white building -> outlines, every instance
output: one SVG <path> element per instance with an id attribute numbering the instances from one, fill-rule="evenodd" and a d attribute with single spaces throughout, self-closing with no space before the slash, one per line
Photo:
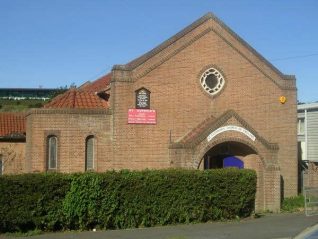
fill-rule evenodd
<path id="1" fill-rule="evenodd" d="M 318 103 L 308 103 L 306 104 L 299 104 L 297 108 L 298 114 L 298 156 L 299 160 L 301 177 L 300 185 L 312 187 L 318 187 Z"/>

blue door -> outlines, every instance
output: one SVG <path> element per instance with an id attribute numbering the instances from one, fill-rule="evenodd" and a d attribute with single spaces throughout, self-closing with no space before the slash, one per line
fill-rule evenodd
<path id="1" fill-rule="evenodd" d="M 233 156 L 229 156 L 223 159 L 223 166 L 224 168 L 231 167 L 235 167 L 241 169 L 245 168 L 244 167 L 244 162 L 238 158 L 237 158 Z"/>

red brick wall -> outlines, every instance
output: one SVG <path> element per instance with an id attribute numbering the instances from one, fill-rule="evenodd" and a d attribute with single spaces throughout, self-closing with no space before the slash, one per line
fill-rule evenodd
<path id="1" fill-rule="evenodd" d="M 111 91 L 114 114 L 114 137 L 116 141 L 115 156 L 116 168 L 131 168 L 135 169 L 150 168 L 162 168 L 175 166 L 190 167 L 188 156 L 195 157 L 190 148 L 185 151 L 177 150 L 172 153 L 169 151 L 170 139 L 176 143 L 196 126 L 212 115 L 217 118 L 229 109 L 233 110 L 262 137 L 270 143 L 278 144 L 279 149 L 273 153 L 262 150 L 268 171 L 264 175 L 265 193 L 272 186 L 272 191 L 264 199 L 271 208 L 279 208 L 280 191 L 282 187 L 285 196 L 297 195 L 297 177 L 296 98 L 295 81 L 287 80 L 277 71 L 266 63 L 232 35 L 213 20 L 209 20 L 167 47 L 131 71 L 124 71 L 116 68 L 113 72 L 113 81 Z M 127 125 L 127 112 L 129 108 L 135 108 L 135 90 L 146 87 L 151 93 L 151 109 L 157 110 L 157 125 Z M 219 95 L 212 97 L 203 91 L 199 81 L 201 71 L 211 65 L 224 73 L 226 84 L 224 89 Z M 180 162 L 171 162 L 171 154 L 179 155 Z M 288 99 L 284 105 L 278 101 L 282 95 Z M 282 185 L 280 181 L 280 174 L 282 179 Z M 270 198 L 275 201 L 269 202 Z"/>
<path id="2" fill-rule="evenodd" d="M 25 142 L 0 142 L 0 155 L 2 156 L 3 166 L 3 174 L 15 174 L 22 173 L 24 170 L 25 154 Z"/>
<path id="3" fill-rule="evenodd" d="M 49 110 L 41 109 L 31 111 L 27 118 L 27 139 L 26 162 L 26 171 L 31 172 L 42 172 L 47 170 L 46 158 L 47 136 L 55 134 L 58 138 L 58 156 L 57 171 L 64 172 L 77 172 L 84 171 L 85 167 L 85 141 L 88 136 L 94 135 L 95 139 L 95 159 L 94 163 L 96 171 L 104 171 L 111 168 L 112 151 L 111 122 L 111 115 L 107 111 L 73 110 Z"/>
<path id="4" fill-rule="evenodd" d="M 284 80 L 282 76 L 263 62 L 241 43 L 214 21 L 209 20 L 135 69 L 131 72 L 114 71 L 114 76 L 111 95 L 115 94 L 114 105 L 114 124 L 120 127 L 114 131 L 117 145 L 116 158 L 117 168 L 157 168 L 170 167 L 169 149 L 170 130 L 172 142 L 176 142 L 201 122 L 212 115 L 217 118 L 227 110 L 232 108 L 236 112 L 263 137 L 271 143 L 276 143 L 280 146 L 277 155 L 277 159 L 267 158 L 266 161 L 277 160 L 284 180 L 285 197 L 297 194 L 296 113 L 296 91 L 288 89 L 295 87 L 294 81 Z M 127 125 L 127 109 L 135 107 L 134 91 L 145 86 L 151 93 L 151 108 L 157 111 L 157 125 Z M 204 93 L 199 83 L 199 74 L 205 67 L 213 64 L 224 73 L 226 84 L 225 88 L 219 96 L 212 97 Z M 284 105 L 278 101 L 281 95 L 287 96 L 287 101 Z"/>
<path id="5" fill-rule="evenodd" d="M 246 156 L 241 158 L 241 159 L 244 163 L 244 168 L 250 169 L 254 169 L 256 171 L 257 175 L 257 190 L 255 202 L 255 210 L 258 211 L 262 211 L 266 209 L 265 207 L 264 194 L 265 196 L 264 187 L 264 167 L 259 156 L 256 154 L 251 154 Z"/>
<path id="6" fill-rule="evenodd" d="M 258 174 L 258 206 L 273 210 L 279 210 L 280 190 L 284 191 L 285 197 L 297 194 L 297 154 L 296 121 L 297 117 L 295 81 L 287 80 L 274 68 L 268 64 L 243 42 L 213 19 L 209 19 L 178 40 L 164 47 L 150 58 L 131 69 L 115 67 L 112 73 L 111 93 L 110 102 L 111 110 L 105 111 L 73 110 L 34 110 L 27 116 L 26 172 L 46 171 L 46 138 L 50 133 L 59 136 L 59 155 L 58 170 L 62 172 L 84 171 L 85 145 L 85 138 L 90 135 L 95 135 L 97 140 L 96 151 L 96 171 L 127 168 L 132 169 L 180 167 L 199 167 L 201 157 L 211 148 L 230 139 L 247 144 L 259 155 L 246 159 L 249 167 L 254 168 Z M 217 120 L 227 111 L 236 113 L 222 125 L 232 124 L 247 127 L 257 135 L 257 140 L 253 142 L 243 134 L 236 132 L 228 132 L 221 134 L 209 143 L 204 138 L 192 147 L 168 149 L 172 143 L 176 144 L 203 121 L 212 116 Z M 157 125 L 132 125 L 127 123 L 128 108 L 135 108 L 135 91 L 143 86 L 151 92 L 150 108 L 157 111 Z M 209 66 L 213 66 L 224 74 L 226 85 L 219 95 L 211 97 L 203 90 L 199 82 L 200 73 Z M 283 95 L 288 99 L 284 105 L 279 102 L 279 97 Z M 205 130 L 205 135 L 213 125 L 213 121 Z"/>

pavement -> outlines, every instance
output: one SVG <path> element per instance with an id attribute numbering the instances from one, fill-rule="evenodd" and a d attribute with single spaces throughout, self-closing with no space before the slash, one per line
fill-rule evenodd
<path id="1" fill-rule="evenodd" d="M 301 233 L 294 238 L 296 239 L 317 239 L 318 237 L 318 224 L 316 224 L 316 225 L 305 230 Z"/>
<path id="2" fill-rule="evenodd" d="M 193 224 L 166 226 L 159 227 L 118 230 L 99 231 L 69 232 L 47 233 L 29 237 L 19 237 L 19 239 L 25 238 L 28 239 L 111 239 L 246 239 L 250 238 L 261 239 L 288 239 L 295 238 L 299 239 L 304 238 L 308 238 L 313 239 L 318 237 L 315 236 L 318 231 L 318 215 L 308 217 L 303 214 L 305 213 L 293 213 L 285 214 L 267 214 L 259 218 L 250 218 L 241 220 L 226 222 L 213 222 Z M 12 238 L 12 236 L 0 235 L 0 237 L 5 239 Z M 309 233 L 315 237 L 307 237 L 308 233 Z"/>

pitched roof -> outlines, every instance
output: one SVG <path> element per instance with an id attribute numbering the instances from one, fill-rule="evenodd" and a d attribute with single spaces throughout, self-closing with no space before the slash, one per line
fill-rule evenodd
<path id="1" fill-rule="evenodd" d="M 48 104 L 44 105 L 44 108 L 62 108 L 75 109 L 73 108 L 82 109 L 105 109 L 109 106 L 107 101 L 101 98 L 96 94 L 92 92 L 76 89 L 71 89 L 66 92 L 56 97 L 51 101 Z"/>
<path id="2" fill-rule="evenodd" d="M 114 70 L 118 69 L 119 70 L 132 70 L 139 66 L 174 43 L 207 21 L 211 19 L 218 23 L 224 30 L 232 36 L 252 53 L 258 58 L 266 65 L 275 72 L 283 79 L 288 80 L 295 80 L 295 75 L 285 75 L 259 53 L 250 45 L 238 35 L 231 29 L 221 20 L 213 14 L 214 13 L 209 12 L 176 34 L 162 43 L 156 47 L 126 64 L 120 65 L 114 65 L 113 68 Z"/>
<path id="3" fill-rule="evenodd" d="M 109 86 L 111 79 L 111 73 L 109 73 L 105 75 L 94 81 L 90 83 L 90 82 L 83 84 L 80 88 L 80 90 L 91 92 L 100 92 L 104 90 Z"/>
<path id="4" fill-rule="evenodd" d="M 4 113 L 0 113 L 0 137 L 10 137 L 8 138 L 14 137 L 14 138 L 23 136 L 24 137 L 26 130 L 26 126 L 25 115 L 24 113 L 2 112 Z"/>
<path id="5" fill-rule="evenodd" d="M 135 59 L 124 65 L 119 65 L 120 68 L 121 67 L 131 70 L 137 67 L 149 59 L 177 41 L 202 24 L 208 20 L 213 18 L 217 18 L 212 13 L 208 13 L 203 16 L 191 24 L 162 43 L 148 52 Z M 115 69 L 118 65 L 115 65 L 114 67 Z"/>

